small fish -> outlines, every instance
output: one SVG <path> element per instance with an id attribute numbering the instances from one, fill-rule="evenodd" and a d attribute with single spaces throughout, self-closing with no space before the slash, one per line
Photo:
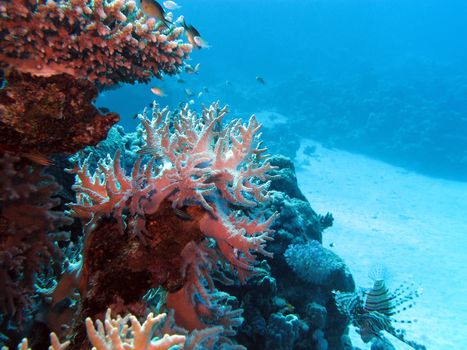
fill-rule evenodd
<path id="1" fill-rule="evenodd" d="M 186 73 L 191 74 L 197 74 L 199 72 L 200 68 L 200 64 L 199 63 L 194 66 L 194 67 L 188 64 L 184 66 L 185 70 Z"/>
<path id="2" fill-rule="evenodd" d="M 184 16 L 182 15 L 180 15 L 175 21 L 174 23 L 179 24 L 183 23 L 184 21 Z"/>
<path id="3" fill-rule="evenodd" d="M 203 91 L 206 93 L 209 93 L 209 91 L 208 87 L 203 87 Z"/>
<path id="4" fill-rule="evenodd" d="M 330 246 L 331 248 L 335 246 L 335 244 L 336 243 L 332 242 L 329 244 L 329 248 Z"/>
<path id="5" fill-rule="evenodd" d="M 182 7 L 175 2 L 173 1 L 164 1 L 163 4 L 166 9 L 171 10 L 176 10 L 181 8 Z"/>
<path id="6" fill-rule="evenodd" d="M 162 97 L 166 96 L 162 89 L 161 89 L 157 87 L 153 87 L 149 90 L 151 90 L 151 92 L 158 96 Z"/>
<path id="7" fill-rule="evenodd" d="M 256 80 L 257 82 L 262 84 L 265 85 L 266 83 L 264 79 L 260 76 L 256 76 Z"/>
<path id="8" fill-rule="evenodd" d="M 98 111 L 104 114 L 106 114 L 110 112 L 110 109 L 106 107 L 99 107 L 96 109 L 100 110 Z"/>
<path id="9" fill-rule="evenodd" d="M 194 105 L 195 102 L 192 98 L 189 102 L 190 105 Z"/>
<path id="10" fill-rule="evenodd" d="M 46 166 L 50 166 L 54 164 L 53 161 L 46 156 L 40 153 L 34 153 L 28 153 L 22 154 L 23 157 L 39 165 Z"/>
<path id="11" fill-rule="evenodd" d="M 195 36 L 193 39 L 196 44 L 196 47 L 200 49 L 202 49 L 200 48 L 206 49 L 210 48 L 210 46 L 203 38 L 199 36 Z"/>
<path id="12" fill-rule="evenodd" d="M 184 20 L 181 24 L 184 29 L 185 29 L 185 33 L 190 44 L 192 44 L 194 47 L 199 49 L 204 48 L 209 48 L 209 46 L 206 41 L 202 38 L 200 33 L 199 32 L 193 25 L 189 24 L 187 24 Z"/>
<path id="13" fill-rule="evenodd" d="M 140 0 L 140 5 L 142 10 L 147 16 L 156 18 L 158 19 L 168 28 L 171 23 L 171 22 L 166 19 L 166 14 L 162 6 L 155 0 Z"/>
<path id="14" fill-rule="evenodd" d="M 197 96 L 198 98 L 202 97 L 203 93 L 204 92 L 199 92 Z"/>
<path id="15" fill-rule="evenodd" d="M 186 81 L 180 77 L 178 77 L 177 80 L 178 83 L 183 83 L 181 84 L 186 83 Z"/>
<path id="16" fill-rule="evenodd" d="M 227 84 L 225 85 L 232 86 L 232 82 L 228 80 L 224 83 Z"/>
<path id="17" fill-rule="evenodd" d="M 177 208 L 173 208 L 174 214 L 181 219 L 187 221 L 192 221 L 194 220 L 193 217 L 186 212 L 182 210 Z"/>
<path id="18" fill-rule="evenodd" d="M 195 95 L 194 94 L 192 90 L 188 88 L 185 88 L 184 90 L 187 97 L 191 97 Z"/>

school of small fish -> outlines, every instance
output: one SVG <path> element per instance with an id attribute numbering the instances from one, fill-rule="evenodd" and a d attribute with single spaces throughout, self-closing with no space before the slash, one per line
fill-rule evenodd
<path id="1" fill-rule="evenodd" d="M 210 48 L 210 46 L 197 29 L 193 25 L 186 22 L 184 15 L 179 15 L 175 21 L 173 21 L 173 12 L 166 12 L 166 10 L 173 11 L 183 8 L 177 2 L 169 0 L 162 2 L 162 6 L 157 0 L 139 0 L 141 9 L 147 16 L 156 18 L 169 30 L 179 23 L 184 29 L 184 33 L 189 43 L 196 49 L 205 49 Z M 193 66 L 189 64 L 185 64 L 183 68 L 184 72 L 188 74 L 197 74 L 200 70 L 200 65 L 199 63 Z M 203 90 L 196 93 L 186 87 L 184 91 L 187 98 L 195 96 L 199 98 L 203 97 Z M 150 90 L 154 95 L 161 97 L 167 96 L 161 88 L 153 86 Z M 266 85 L 266 82 L 264 78 L 258 75 L 255 78 L 259 84 Z M 187 82 L 179 76 L 177 76 L 177 82 L 182 84 Z M 228 81 L 228 80 L 224 83 L 228 86 L 232 86 L 232 82 Z M 207 93 L 209 88 L 203 87 L 204 92 Z M 195 100 L 191 99 L 188 103 L 193 104 Z"/>

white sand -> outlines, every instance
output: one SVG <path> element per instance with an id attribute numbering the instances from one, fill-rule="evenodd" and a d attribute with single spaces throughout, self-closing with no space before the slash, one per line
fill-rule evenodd
<path id="1" fill-rule="evenodd" d="M 325 231 L 323 241 L 327 248 L 332 241 L 335 245 L 332 249 L 344 258 L 354 275 L 357 285 L 368 287 L 372 284 L 367 276 L 369 268 L 376 263 L 383 263 L 391 273 L 390 286 L 395 287 L 410 275 L 425 290 L 413 309 L 403 314 L 401 318 L 418 319 L 417 323 L 407 327 L 407 337 L 427 346 L 429 350 L 467 349 L 467 183 L 430 178 L 362 156 L 338 150 L 326 149 L 310 140 L 304 140 L 295 160 L 300 188 L 318 213 L 332 212 L 335 220 L 333 226 Z M 363 349 L 369 349 L 354 334 L 353 343 Z M 303 152 L 309 145 L 317 147 L 310 156 Z M 405 349 L 402 343 L 393 344 L 399 349 Z"/>

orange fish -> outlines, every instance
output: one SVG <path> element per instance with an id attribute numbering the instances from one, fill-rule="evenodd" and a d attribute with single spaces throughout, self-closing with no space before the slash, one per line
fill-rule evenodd
<path id="1" fill-rule="evenodd" d="M 181 24 L 184 29 L 185 29 L 185 33 L 190 44 L 192 44 L 195 48 L 199 49 L 204 48 L 208 48 L 210 47 L 206 41 L 202 38 L 199 32 L 193 25 L 189 24 L 186 23 L 184 19 L 183 18 L 183 22 Z"/>
<path id="2" fill-rule="evenodd" d="M 46 166 L 50 166 L 54 164 L 53 161 L 46 156 L 42 154 L 38 153 L 25 153 L 21 155 L 23 156 L 23 157 L 38 165 Z"/>
<path id="3" fill-rule="evenodd" d="M 162 89 L 161 89 L 157 87 L 153 87 L 149 90 L 151 90 L 151 92 L 158 96 L 162 97 L 166 96 Z"/>

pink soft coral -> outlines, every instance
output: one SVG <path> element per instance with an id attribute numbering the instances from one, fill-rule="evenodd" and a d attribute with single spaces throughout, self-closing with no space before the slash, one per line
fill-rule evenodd
<path id="1" fill-rule="evenodd" d="M 188 205 L 200 205 L 207 211 L 200 220 L 200 228 L 206 236 L 214 238 L 224 256 L 241 274 L 242 281 L 251 269 L 256 257 L 251 253 L 258 252 L 270 257 L 264 248 L 266 241 L 271 240 L 269 226 L 274 216 L 260 224 L 258 219 L 250 222 L 244 217 L 229 216 L 229 209 L 222 209 L 225 205 L 215 205 L 220 201 L 242 207 L 253 207 L 267 200 L 268 173 L 272 168 L 268 161 L 262 162 L 261 155 L 267 150 L 259 148 L 257 133 L 261 127 L 253 116 L 245 126 L 238 120 L 233 120 L 223 129 L 220 124 L 227 111 L 227 107 L 221 108 L 216 103 L 205 109 L 200 117 L 186 106 L 172 119 L 167 108 L 161 110 L 154 104 L 151 121 L 147 117 L 147 112 L 140 116 L 144 131 L 143 137 L 146 144 L 140 152 L 152 156 L 151 161 L 141 166 L 142 158 L 138 159 L 130 176 L 126 175 L 120 164 L 120 155 L 118 151 L 114 159 L 101 160 L 93 176 L 88 173 L 88 159 L 81 165 L 76 165 L 70 172 L 77 174 L 78 181 L 74 188 L 78 194 L 78 203 L 70 206 L 72 214 L 84 220 L 91 229 L 101 217 L 110 216 L 118 221 L 122 232 L 129 226 L 131 232 L 139 236 L 144 240 L 146 235 L 145 216 L 155 213 L 164 200 L 168 200 L 175 209 Z M 126 223 L 121 220 L 126 209 Z M 155 161 L 159 164 L 156 168 Z"/>
<path id="2" fill-rule="evenodd" d="M 124 171 L 120 163 L 120 153 L 100 161 L 93 175 L 89 173 L 89 157 L 69 171 L 77 175 L 77 203 L 70 205 L 71 214 L 82 219 L 90 236 L 85 246 L 84 257 L 85 283 L 92 283 L 92 290 L 105 290 L 105 283 L 120 284 L 122 273 L 144 274 L 145 281 L 150 281 L 152 288 L 159 287 L 158 282 L 168 289 L 167 308 L 175 310 L 175 319 L 190 330 L 222 325 L 225 335 L 232 335 L 242 320 L 240 310 L 226 304 L 230 296 L 214 288 L 212 273 L 224 283 L 232 283 L 237 278 L 242 282 L 256 273 L 257 253 L 272 257 L 266 250 L 266 243 L 272 239 L 270 226 L 276 215 L 266 218 L 253 209 L 268 200 L 269 172 L 273 168 L 262 154 L 267 150 L 260 147 L 258 132 L 261 127 L 253 116 L 246 125 L 236 119 L 224 126 L 220 123 L 228 111 L 216 103 L 204 109 L 200 115 L 184 107 L 175 114 L 154 104 L 150 120 L 146 111 L 139 116 L 142 124 L 139 133 L 145 143 L 130 175 Z M 104 259 L 103 254 L 125 243 L 126 239 L 129 248 L 119 254 L 128 262 L 112 263 L 112 269 L 102 269 L 86 262 L 86 256 L 95 256 Z M 143 292 L 132 286 L 131 296 L 120 293 L 119 306 L 127 300 L 132 300 L 132 309 L 136 309 L 134 302 Z M 115 296 L 104 303 L 109 307 L 115 301 Z M 120 238 L 111 235 L 116 225 Z M 163 268 L 153 265 L 156 260 Z M 88 290 L 82 292 L 91 295 Z"/>

